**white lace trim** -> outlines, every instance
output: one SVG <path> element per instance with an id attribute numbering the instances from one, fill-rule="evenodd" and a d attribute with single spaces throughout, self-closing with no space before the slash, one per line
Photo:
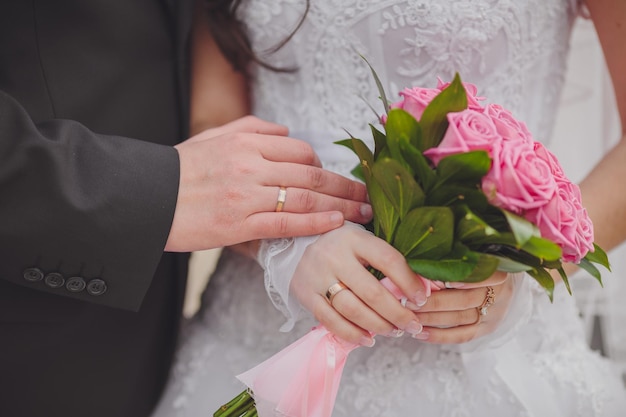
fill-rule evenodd
<path id="1" fill-rule="evenodd" d="M 264 280 L 266 291 L 273 304 L 288 320 L 280 327 L 280 331 L 285 332 L 292 330 L 296 322 L 303 317 L 310 316 L 309 312 L 301 306 L 296 297 L 290 295 L 290 284 L 297 266 L 307 247 L 317 241 L 319 235 L 305 237 L 276 239 L 262 241 L 257 258 L 264 271 Z"/>

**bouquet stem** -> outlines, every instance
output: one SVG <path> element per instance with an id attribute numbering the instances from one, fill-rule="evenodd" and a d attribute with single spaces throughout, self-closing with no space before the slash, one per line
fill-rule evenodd
<path id="1" fill-rule="evenodd" d="M 215 417 L 256 417 L 258 416 L 254 401 L 249 390 L 245 390 L 227 403 L 221 406 L 213 415 Z"/>

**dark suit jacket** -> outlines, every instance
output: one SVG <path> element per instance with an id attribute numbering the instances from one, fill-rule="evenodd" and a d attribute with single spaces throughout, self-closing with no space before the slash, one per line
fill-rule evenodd
<path id="1" fill-rule="evenodd" d="M 176 203 L 179 177 L 179 158 L 172 146 L 187 136 L 187 42 L 192 0 L 0 0 L 0 416 L 148 417 L 162 389 L 170 365 L 177 332 L 186 272 L 187 255 L 163 254 Z"/>

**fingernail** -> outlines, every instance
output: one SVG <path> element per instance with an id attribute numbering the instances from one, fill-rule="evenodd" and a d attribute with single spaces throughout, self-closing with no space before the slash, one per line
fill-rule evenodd
<path id="1" fill-rule="evenodd" d="M 419 306 L 412 302 L 406 302 L 405 305 L 405 307 L 409 309 L 409 310 L 416 311 L 420 310 L 422 306 Z"/>
<path id="2" fill-rule="evenodd" d="M 360 212 L 363 217 L 370 218 L 373 216 L 373 213 L 371 205 L 367 204 L 364 204 L 360 206 Z"/>
<path id="3" fill-rule="evenodd" d="M 462 288 L 466 286 L 466 284 L 462 282 L 446 282 L 445 286 L 446 288 L 457 289 Z"/>
<path id="4" fill-rule="evenodd" d="M 426 304 L 427 300 L 427 296 L 424 292 L 420 291 L 418 291 L 415 295 L 414 299 L 417 306 L 420 307 Z"/>
<path id="5" fill-rule="evenodd" d="M 405 332 L 403 330 L 395 328 L 385 336 L 389 337 L 398 338 L 403 336 Z"/>
<path id="6" fill-rule="evenodd" d="M 423 329 L 423 326 L 418 322 L 414 320 L 409 323 L 405 330 L 409 333 L 413 335 L 421 333 Z"/>
<path id="7" fill-rule="evenodd" d="M 360 345 L 367 347 L 373 347 L 375 344 L 375 339 L 371 337 L 364 337 L 366 336 L 362 337 L 360 341 Z"/>
<path id="8" fill-rule="evenodd" d="M 412 335 L 413 338 L 419 340 L 428 340 L 430 335 L 431 334 L 427 331 L 422 331 L 421 333 L 415 334 Z"/>
<path id="9" fill-rule="evenodd" d="M 344 220 L 344 218 L 342 214 L 340 213 L 334 213 L 330 215 L 330 222 L 333 224 L 342 224 Z"/>

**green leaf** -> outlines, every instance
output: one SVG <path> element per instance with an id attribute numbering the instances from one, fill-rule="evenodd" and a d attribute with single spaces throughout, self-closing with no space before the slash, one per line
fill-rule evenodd
<path id="1" fill-rule="evenodd" d="M 416 180 L 422 187 L 426 194 L 428 193 L 434 184 L 436 178 L 435 171 L 432 169 L 427 160 L 423 155 L 416 147 L 409 143 L 401 142 L 400 145 L 400 150 L 405 160 L 413 170 Z"/>
<path id="2" fill-rule="evenodd" d="M 364 182 L 366 181 L 364 171 L 363 173 L 363 168 L 361 164 L 358 165 L 349 172 L 356 178 L 359 179 Z"/>
<path id="3" fill-rule="evenodd" d="M 387 139 L 387 145 L 390 149 L 393 156 L 397 159 L 402 158 L 400 151 L 400 143 L 409 143 L 419 149 L 422 149 L 422 130 L 419 124 L 414 117 L 404 110 L 400 109 L 392 109 L 389 113 L 387 120 L 385 124 L 385 128 Z"/>
<path id="4" fill-rule="evenodd" d="M 464 282 L 479 282 L 491 277 L 498 267 L 500 262 L 498 258 L 494 256 L 487 254 L 475 252 L 469 252 L 472 254 L 476 254 L 478 258 L 477 264 L 469 276 L 464 279 Z"/>
<path id="5" fill-rule="evenodd" d="M 602 287 L 603 285 L 600 271 L 589 261 L 585 258 L 583 258 L 578 265 L 583 269 L 586 271 L 595 278 L 599 282 Z"/>
<path id="6" fill-rule="evenodd" d="M 360 163 L 362 176 L 366 183 L 369 181 L 371 174 L 371 168 L 373 164 L 374 160 L 374 156 L 371 151 L 363 141 L 359 139 L 354 137 L 348 133 L 351 137 L 350 139 L 346 139 L 334 142 L 335 143 L 346 147 L 350 149 L 358 156 Z"/>
<path id="7" fill-rule="evenodd" d="M 417 257 L 435 259 L 439 258 L 447 254 L 452 250 L 454 230 L 454 219 L 452 210 L 446 207 L 419 207 L 409 212 L 406 217 L 399 225 L 397 229 L 395 238 L 392 245 L 407 257 Z"/>
<path id="8" fill-rule="evenodd" d="M 443 259 L 439 260 L 421 259 L 409 259 L 408 264 L 411 269 L 418 274 L 428 279 L 442 281 L 463 281 L 471 272 L 476 265 L 477 261 L 466 259 Z"/>
<path id="9" fill-rule="evenodd" d="M 551 301 L 553 301 L 553 296 L 555 283 L 551 275 L 543 268 L 534 268 L 526 272 L 535 279 L 546 291 Z"/>
<path id="10" fill-rule="evenodd" d="M 505 216 L 513 234 L 515 237 L 518 247 L 522 247 L 533 237 L 541 237 L 540 231 L 535 225 L 523 218 L 503 209 L 502 211 Z"/>
<path id="11" fill-rule="evenodd" d="M 466 204 L 460 207 L 459 211 L 463 213 L 458 220 L 456 230 L 456 237 L 464 243 L 473 239 L 483 238 L 487 236 L 495 236 L 499 234 L 499 232 L 488 224 L 471 210 Z"/>
<path id="12" fill-rule="evenodd" d="M 400 219 L 403 219 L 410 210 L 424 204 L 424 194 L 421 188 L 413 178 L 411 174 L 396 160 L 389 158 L 384 158 L 381 160 L 377 160 L 372 167 L 372 175 L 380 185 L 383 191 L 398 213 Z M 369 199 L 373 200 L 371 194 Z"/>
<path id="13" fill-rule="evenodd" d="M 370 69 L 373 76 L 379 92 L 382 103 L 383 101 L 384 108 L 386 113 L 389 113 L 389 103 L 386 96 L 384 89 L 380 80 L 376 72 L 364 56 L 361 55 L 361 58 L 366 62 Z"/>
<path id="14" fill-rule="evenodd" d="M 451 84 L 433 99 L 425 109 L 421 117 L 420 122 L 423 133 L 423 147 L 418 148 L 422 151 L 430 148 L 439 145 L 448 126 L 447 115 L 450 112 L 458 112 L 467 108 L 467 97 L 465 89 L 461 81 L 460 77 L 457 72 Z"/>
<path id="15" fill-rule="evenodd" d="M 486 255 L 471 251 L 459 242 L 455 243 L 451 252 L 443 258 L 437 260 L 417 258 L 409 258 L 407 261 L 413 271 L 425 277 L 433 280 L 459 282 L 457 281 L 470 282 L 479 282 L 491 276 L 495 270 L 499 260 L 490 257 Z"/>
<path id="16" fill-rule="evenodd" d="M 439 163 L 436 170 L 437 176 L 437 184 L 443 184 L 453 182 L 471 183 L 480 184 L 481 180 L 487 173 L 491 167 L 492 162 L 487 152 L 483 151 L 473 151 L 465 153 L 461 153 L 448 156 L 442 159 Z"/>
<path id="17" fill-rule="evenodd" d="M 521 249 L 538 258 L 542 260 L 552 261 L 556 261 L 560 259 L 562 255 L 562 251 L 560 247 L 553 242 L 549 240 L 543 238 L 532 236 L 521 248 Z"/>
<path id="18" fill-rule="evenodd" d="M 570 285 L 569 280 L 567 275 L 562 267 L 558 267 L 557 270 L 563 281 L 569 294 L 572 295 L 572 291 Z"/>
<path id="19" fill-rule="evenodd" d="M 599 264 L 603 266 L 608 270 L 611 270 L 607 254 L 605 252 L 602 248 L 594 243 L 594 252 L 588 252 L 585 257 L 588 261 Z"/>
<path id="20" fill-rule="evenodd" d="M 376 127 L 371 124 L 369 124 L 374 139 L 375 145 L 375 149 L 374 156 L 375 160 L 380 154 L 382 150 L 386 148 L 387 144 L 387 138 L 385 134 L 377 129 Z"/>
<path id="21" fill-rule="evenodd" d="M 499 260 L 498 270 L 509 273 L 514 273 L 527 271 L 533 268 L 533 267 L 524 263 L 515 261 L 511 258 L 494 255 L 491 255 Z"/>
<path id="22" fill-rule="evenodd" d="M 449 206 L 457 204 L 464 204 L 468 206 L 473 210 L 482 212 L 488 207 L 488 203 L 486 197 L 479 189 L 474 186 L 466 186 L 455 184 L 434 187 L 427 196 L 425 205 Z"/>
<path id="23" fill-rule="evenodd" d="M 399 216 L 393 205 L 389 200 L 378 182 L 372 177 L 370 181 L 367 184 L 368 192 L 374 215 L 373 223 L 376 236 L 383 238 L 389 243 L 393 241 L 395 230 L 399 220 Z"/>

